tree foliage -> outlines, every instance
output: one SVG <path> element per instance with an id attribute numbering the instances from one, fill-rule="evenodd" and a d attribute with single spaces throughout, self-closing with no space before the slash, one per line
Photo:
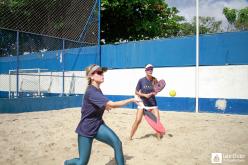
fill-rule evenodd
<path id="1" fill-rule="evenodd" d="M 235 9 L 231 9 L 226 7 L 224 8 L 223 9 L 223 13 L 226 17 L 228 21 L 230 24 L 234 24 L 234 23 L 236 19 L 236 14 L 237 10 Z"/>
<path id="2" fill-rule="evenodd" d="M 199 19 L 199 33 L 202 34 L 214 33 L 221 32 L 221 25 L 222 21 L 216 21 L 214 17 L 208 17 L 200 16 Z M 192 22 L 186 22 L 181 24 L 181 28 L 180 35 L 192 35 L 196 34 L 196 17 L 194 17 Z"/>
<path id="3" fill-rule="evenodd" d="M 223 13 L 225 16 L 229 24 L 227 31 L 228 29 L 228 31 L 241 30 L 248 30 L 248 7 L 246 7 L 242 9 L 239 10 L 233 9 L 226 7 L 224 8 L 223 9 Z"/>
<path id="4" fill-rule="evenodd" d="M 154 39 L 152 38 L 165 37 L 176 36 L 180 30 L 180 21 L 184 20 L 184 17 L 177 15 L 179 11 L 174 7 L 170 8 L 165 2 L 164 0 L 109 0 L 102 0 L 101 9 L 101 38 L 105 40 L 106 43 L 112 43 L 121 41 L 126 40 L 130 41 L 135 40 Z"/>
<path id="5" fill-rule="evenodd" d="M 242 30 L 248 30 L 248 7 L 244 8 L 240 10 L 239 11 L 237 15 L 236 25 L 235 23 L 235 25 L 237 29 Z"/>

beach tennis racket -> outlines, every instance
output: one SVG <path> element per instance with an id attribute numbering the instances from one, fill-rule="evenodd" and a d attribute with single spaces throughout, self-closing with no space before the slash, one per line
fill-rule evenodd
<path id="1" fill-rule="evenodd" d="M 157 122 L 157 118 L 151 111 L 144 108 L 143 107 L 144 115 L 149 117 L 149 118 L 155 122 Z"/>
<path id="2" fill-rule="evenodd" d="M 152 109 L 156 108 L 154 107 L 148 107 L 142 106 L 144 107 L 138 106 L 138 109 L 143 109 L 144 115 L 145 118 L 147 122 L 155 131 L 159 133 L 163 133 L 163 134 L 165 133 L 165 129 L 163 125 L 151 111 L 152 111 Z"/>
<path id="3" fill-rule="evenodd" d="M 156 132 L 161 133 L 165 133 L 165 129 L 163 125 L 151 111 L 153 111 L 151 110 L 158 107 L 156 106 L 152 107 L 148 107 L 144 106 L 143 102 L 141 101 L 139 102 L 138 103 L 138 109 L 142 109 L 144 113 L 144 116 L 147 122 Z M 139 96 L 135 96 L 136 98 Z"/>
<path id="4" fill-rule="evenodd" d="M 144 116 L 147 122 L 156 132 L 161 133 L 165 133 L 165 129 L 163 125 L 151 111 L 152 109 L 152 107 L 145 107 L 143 108 L 144 114 Z"/>
<path id="5" fill-rule="evenodd" d="M 160 80 L 155 84 L 154 85 L 154 92 L 158 93 L 159 92 L 163 90 L 166 84 L 165 80 L 162 79 Z"/>

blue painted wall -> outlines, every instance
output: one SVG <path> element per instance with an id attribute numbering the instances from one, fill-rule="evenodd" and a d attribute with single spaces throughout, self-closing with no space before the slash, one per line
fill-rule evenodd
<path id="1" fill-rule="evenodd" d="M 24 112 L 41 111 L 54 110 L 66 108 L 76 107 L 80 107 L 82 102 L 82 96 L 64 96 L 60 97 L 54 97 L 34 98 L 26 98 L 10 99 L 4 98 L 6 99 L 0 99 L 0 113 L 19 113 Z"/>
<path id="2" fill-rule="evenodd" d="M 64 63 L 60 61 L 60 51 L 46 52 L 42 57 L 41 53 L 36 53 L 24 56 L 20 56 L 20 68 L 24 69 L 29 68 L 41 68 L 48 69 L 48 71 L 70 71 L 81 70 L 90 64 L 94 63 L 101 64 L 110 68 L 137 68 L 144 67 L 144 64 L 151 63 L 158 67 L 177 66 L 181 67 L 186 66 L 195 66 L 195 36 L 190 36 L 188 37 L 154 40 L 136 42 L 132 42 L 116 45 L 103 45 L 101 48 L 101 57 L 98 56 L 96 47 L 92 47 L 73 49 L 65 51 L 63 59 Z M 247 44 L 248 38 L 248 31 L 243 32 L 225 33 L 210 35 L 204 35 L 200 36 L 200 65 L 205 66 L 248 64 L 248 48 Z M 81 96 L 70 96 L 66 97 L 27 98 L 14 99 L 12 100 L 6 99 L 0 99 L 0 112 L 16 112 L 33 111 L 65 108 L 70 107 L 80 106 L 82 98 Z M 158 103 L 161 109 L 193 112 L 195 108 L 195 98 L 177 98 L 158 97 Z M 228 99 L 228 104 L 225 113 L 248 114 L 248 100 L 244 99 Z M 2 57 L 0 60 L 0 74 L 6 73 L 10 70 L 16 69 L 17 64 L 16 57 Z M 213 109 L 216 99 L 200 98 L 199 103 L 199 108 L 201 112 L 223 112 Z M 112 100 L 119 100 L 127 98 L 132 96 L 120 96 L 112 95 L 108 97 Z M 132 104 L 127 106 L 130 108 L 136 107 Z M 4 93 L 0 95 L 7 95 Z"/>
<path id="3" fill-rule="evenodd" d="M 101 62 L 103 66 L 107 66 L 111 68 L 133 68 L 144 67 L 148 63 L 153 63 L 156 67 L 177 66 L 181 67 L 186 66 L 195 66 L 196 46 L 195 48 L 196 42 L 194 36 L 187 37 L 166 39 L 154 40 L 135 42 L 131 42 L 123 44 L 115 45 L 105 45 L 101 47 L 102 56 L 102 60 Z M 231 65 L 244 64 L 248 64 L 248 45 L 247 47 L 248 39 L 248 30 L 243 32 L 223 33 L 211 35 L 201 35 L 199 40 L 200 44 L 200 50 L 199 48 L 200 58 L 199 56 L 201 66 Z"/>
<path id="4" fill-rule="evenodd" d="M 195 54 L 196 50 L 195 43 L 195 37 L 185 37 L 181 38 L 167 39 L 154 40 L 135 42 L 131 42 L 123 44 L 115 45 L 105 45 L 101 47 L 102 61 L 101 62 L 103 66 L 107 66 L 111 68 L 135 68 L 144 67 L 145 64 L 152 63 L 157 67 L 172 66 L 192 66 L 195 62 Z"/>
<path id="5" fill-rule="evenodd" d="M 10 99 L 4 98 L 6 99 L 0 99 L 0 113 L 19 113 L 23 112 L 42 111 L 61 109 L 65 108 L 78 107 L 82 106 L 82 95 L 80 96 L 69 96 L 55 97 L 33 98 L 26 98 Z M 216 109 L 218 108 L 213 108 L 217 99 L 211 98 L 213 99 L 205 98 L 199 98 L 199 106 L 200 112 L 220 113 L 231 114 L 235 114 L 248 115 L 248 101 L 244 99 L 227 99 L 227 103 L 228 103 L 227 107 L 224 111 Z M 194 112 L 195 108 L 195 98 L 184 98 L 162 97 L 157 97 L 158 107 L 159 105 L 160 110 L 165 111 L 177 111 L 190 112 Z M 111 95 L 107 95 L 108 98 L 113 101 L 117 101 L 130 98 L 133 96 Z M 137 106 L 133 103 L 124 107 L 135 109 Z"/>
<path id="6" fill-rule="evenodd" d="M 138 68 L 143 67 L 148 63 L 153 63 L 156 67 L 177 66 L 195 66 L 195 54 L 196 56 L 195 38 L 193 35 L 188 37 L 153 40 L 134 42 L 129 42 L 124 44 L 114 45 L 105 45 L 101 46 L 101 58 L 97 53 L 97 47 L 93 47 L 77 48 L 64 51 L 64 59 L 62 63 L 60 61 L 60 50 L 43 53 L 43 57 L 40 53 L 34 53 L 29 55 L 19 56 L 20 60 L 19 65 L 21 69 L 32 68 L 38 68 L 49 69 L 48 71 L 72 71 L 77 71 L 81 70 L 90 64 L 94 63 L 111 68 Z M 204 35 L 200 36 L 200 65 L 205 66 L 227 65 L 248 64 L 248 48 L 247 44 L 248 40 L 248 31 L 243 32 L 223 33 L 211 35 Z M 8 70 L 16 69 L 17 65 L 17 58 L 16 57 L 0 57 L 0 73 L 8 73 Z"/>
<path id="7" fill-rule="evenodd" d="M 200 65 L 208 65 L 206 66 L 213 65 L 215 66 L 220 65 L 233 65 L 248 64 L 248 32 L 236 32 L 232 33 L 222 33 L 214 35 L 205 35 L 201 36 L 199 40 L 200 46 Z"/>
<path id="8" fill-rule="evenodd" d="M 200 98 L 199 101 L 199 112 L 221 113 L 230 114 L 235 114 L 248 115 L 248 100 L 246 99 L 226 99 L 227 103 L 227 106 L 225 110 L 220 110 L 215 107 L 216 100 L 220 99 L 218 98 L 210 98 L 212 99 L 206 98 Z M 172 111 L 191 112 L 195 112 L 195 98 L 181 97 L 156 97 L 158 106 L 161 111 Z M 110 100 L 117 101 L 130 98 L 133 96 L 110 95 L 107 96 Z M 135 109 L 137 107 L 135 103 L 125 106 L 129 108 Z"/>
<path id="9" fill-rule="evenodd" d="M 46 71 L 58 71 L 56 72 L 63 71 L 74 71 L 78 71 L 82 70 L 90 64 L 94 63 L 99 64 L 100 62 L 100 58 L 97 52 L 97 47 L 86 47 L 82 48 L 73 48 L 75 49 L 64 50 L 63 57 L 62 56 L 63 60 L 61 58 L 61 50 L 41 53 L 34 53 L 26 55 L 23 55 L 19 56 L 19 68 L 22 69 L 38 68 L 43 69 L 49 69 Z M 8 74 L 9 69 L 10 70 L 15 70 L 17 67 L 17 56 L 14 56 L 10 57 L 1 57 L 0 60 L 0 74 L 4 74 L 2 73 Z"/>

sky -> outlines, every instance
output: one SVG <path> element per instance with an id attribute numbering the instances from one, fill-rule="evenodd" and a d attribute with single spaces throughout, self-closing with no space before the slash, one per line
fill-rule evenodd
<path id="1" fill-rule="evenodd" d="M 227 23 L 227 21 L 225 17 L 222 13 L 223 8 L 226 7 L 238 9 L 240 9 L 248 6 L 248 0 L 199 0 L 199 15 L 202 16 L 206 16 L 215 17 L 216 21 L 220 21 L 219 20 L 223 21 L 223 25 Z M 188 21 L 192 20 L 192 19 L 196 14 L 196 0 L 164 0 L 168 3 L 169 7 L 175 7 L 180 11 L 179 15 L 181 15 L 185 17 Z"/>

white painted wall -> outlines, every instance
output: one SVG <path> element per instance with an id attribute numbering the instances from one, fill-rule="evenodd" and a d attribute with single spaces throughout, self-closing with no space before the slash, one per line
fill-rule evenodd
<path id="1" fill-rule="evenodd" d="M 231 66 L 201 66 L 199 72 L 199 98 L 215 98 L 248 99 L 248 65 L 235 65 Z M 165 97 L 169 97 L 169 90 L 175 89 L 177 93 L 176 97 L 195 97 L 195 67 L 165 67 L 163 68 L 155 68 L 153 74 L 153 75 L 159 79 L 164 79 L 166 82 L 166 86 L 164 90 L 158 94 L 158 96 Z M 102 84 L 101 88 L 104 94 L 109 95 L 134 95 L 136 85 L 139 79 L 145 76 L 145 72 L 144 69 L 117 69 L 113 70 L 108 70 L 105 74 L 105 82 Z M 65 93 L 76 92 L 74 93 L 83 94 L 87 85 L 87 78 L 74 78 L 74 86 L 73 88 L 72 77 L 65 77 Z M 59 93 L 62 91 L 62 83 L 61 78 L 50 77 L 41 78 L 41 90 L 51 90 L 48 92 Z M 0 91 L 8 91 L 9 85 L 9 75 L 0 75 Z M 66 76 L 72 75 L 79 76 L 85 76 L 85 72 L 76 71 L 74 72 L 65 72 Z M 46 72 L 41 74 L 63 75 L 62 73 Z M 16 85 L 13 81 L 12 84 L 12 89 L 15 89 Z M 12 81 L 16 79 L 14 75 L 12 77 Z"/>
<path id="2" fill-rule="evenodd" d="M 200 80 L 199 85 L 199 93 L 200 97 L 209 98 L 230 98 L 248 99 L 248 65 L 242 65 L 238 66 L 237 65 L 233 66 L 222 66 L 208 67 L 210 66 L 204 67 L 200 67 L 200 71 L 199 76 Z"/>
<path id="3" fill-rule="evenodd" d="M 248 99 L 248 65 L 236 65 L 234 66 L 204 66 L 200 67 L 199 74 L 199 98 L 227 98 Z M 176 97 L 195 97 L 195 67 L 167 67 L 165 68 L 155 68 L 153 74 L 157 79 L 164 79 L 166 82 L 166 88 L 161 92 L 157 95 L 164 97 L 169 97 L 169 90 L 175 89 L 177 93 Z M 109 70 L 105 75 L 105 82 L 102 86 L 102 89 L 105 94 L 118 95 L 133 95 L 135 90 L 136 85 L 139 79 L 145 75 L 144 69 L 122 69 L 118 70 Z"/>
<path id="4" fill-rule="evenodd" d="M 169 97 L 169 91 L 173 89 L 175 89 L 177 93 L 177 97 L 194 97 L 194 91 L 195 93 L 194 85 L 195 87 L 195 82 L 194 75 L 195 77 L 194 68 L 192 67 L 170 67 L 166 68 L 155 68 L 153 72 L 153 74 L 158 80 L 163 79 L 166 81 L 166 88 L 156 96 L 160 96 Z M 145 70 L 143 69 L 123 69 L 119 70 L 109 70 L 109 71 L 105 73 L 105 81 L 103 85 L 102 83 L 102 89 L 105 94 L 118 95 L 134 95 L 135 89 L 139 79 L 145 76 Z"/>

